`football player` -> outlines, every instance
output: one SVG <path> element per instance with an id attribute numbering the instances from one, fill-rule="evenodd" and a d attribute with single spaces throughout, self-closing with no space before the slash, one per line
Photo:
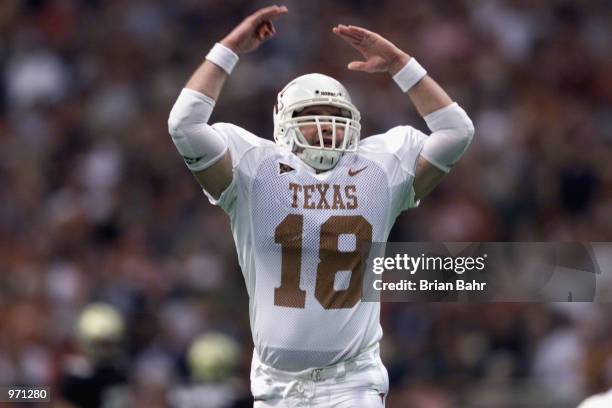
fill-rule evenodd
<path id="1" fill-rule="evenodd" d="M 234 373 L 240 361 L 240 346 L 235 340 L 224 334 L 216 332 L 209 332 L 202 335 L 194 341 L 187 352 L 186 359 L 189 375 L 189 380 L 173 384 L 168 393 L 168 405 L 172 408 L 242 408 L 252 405 L 248 388 L 234 378 Z"/>
<path id="2" fill-rule="evenodd" d="M 274 108 L 274 143 L 229 123 L 207 124 L 216 101 L 239 56 L 253 51 L 277 33 L 271 21 L 288 12 L 287 7 L 271 6 L 256 11 L 216 44 L 182 90 L 169 116 L 169 131 L 178 150 L 211 202 L 227 212 L 249 296 L 250 321 L 255 348 L 252 361 L 251 387 L 256 407 L 288 406 L 329 407 L 383 407 L 389 379 L 378 352 L 382 331 L 379 321 L 380 305 L 376 302 L 362 302 L 365 263 L 372 242 L 385 242 L 399 212 L 413 207 L 436 186 L 466 150 L 473 136 L 473 124 L 465 112 L 451 99 L 416 60 L 379 35 L 360 27 L 339 25 L 331 31 L 363 55 L 363 61 L 350 62 L 348 69 L 370 73 L 387 72 L 410 98 L 432 132 L 429 136 L 409 126 L 399 126 L 360 141 L 360 114 L 343 85 L 327 75 L 309 74 L 296 78 L 281 90 Z"/>
<path id="3" fill-rule="evenodd" d="M 61 398 L 58 407 L 66 408 L 71 407 L 96 408 L 101 407 L 121 407 L 128 406 L 128 369 L 122 349 L 122 345 L 125 335 L 125 322 L 123 317 L 117 309 L 107 303 L 93 303 L 86 306 L 79 316 L 75 329 L 75 333 L 82 353 L 67 356 L 62 362 L 62 367 L 59 382 L 59 391 Z"/>

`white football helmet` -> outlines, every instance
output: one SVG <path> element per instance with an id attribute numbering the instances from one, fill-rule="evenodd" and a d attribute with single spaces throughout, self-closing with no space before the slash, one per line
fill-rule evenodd
<path id="1" fill-rule="evenodd" d="M 322 74 L 314 73 L 301 76 L 293 80 L 278 94 L 277 103 L 274 108 L 274 137 L 277 144 L 288 148 L 309 165 L 318 170 L 324 171 L 333 168 L 345 152 L 353 152 L 357 150 L 360 137 L 360 113 L 351 101 L 350 95 L 342 84 L 333 78 Z M 340 108 L 343 117 L 318 115 L 296 117 L 295 115 L 307 107 L 317 105 L 325 105 Z M 315 125 L 318 130 L 319 142 L 311 145 L 300 131 L 300 126 Z M 332 133 L 332 141 L 331 146 L 325 146 L 321 125 L 331 125 Z M 335 140 L 338 128 L 343 128 L 345 138 L 339 143 Z"/>

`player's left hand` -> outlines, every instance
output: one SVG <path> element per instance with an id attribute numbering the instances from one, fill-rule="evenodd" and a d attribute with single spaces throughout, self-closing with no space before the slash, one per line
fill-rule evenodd
<path id="1" fill-rule="evenodd" d="M 348 26 L 340 24 L 333 28 L 333 32 L 357 50 L 365 59 L 365 61 L 353 61 L 348 64 L 348 69 L 358 71 L 364 71 L 369 73 L 382 72 L 388 72 L 393 76 L 412 58 L 393 44 L 378 34 L 357 26 L 350 25 Z"/>

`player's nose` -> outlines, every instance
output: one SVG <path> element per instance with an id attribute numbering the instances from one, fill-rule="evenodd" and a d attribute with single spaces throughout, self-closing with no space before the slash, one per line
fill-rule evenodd
<path id="1" fill-rule="evenodd" d="M 330 135 L 333 133 L 334 125 L 331 123 L 322 123 L 321 125 L 321 129 L 324 134 L 328 134 Z M 338 132 L 339 128 L 339 126 L 336 126 L 336 132 Z"/>

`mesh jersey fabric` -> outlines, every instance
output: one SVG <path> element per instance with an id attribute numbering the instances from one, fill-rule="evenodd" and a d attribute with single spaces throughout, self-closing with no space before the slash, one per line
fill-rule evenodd
<path id="1" fill-rule="evenodd" d="M 364 259 L 371 242 L 385 242 L 397 215 L 403 210 L 417 206 L 412 186 L 415 165 L 427 135 L 409 126 L 394 127 L 386 133 L 362 139 L 357 153 L 345 153 L 333 169 L 319 174 L 290 152 L 237 126 L 218 122 L 212 127 L 227 140 L 233 166 L 233 180 L 217 201 L 205 192 L 213 204 L 218 205 L 230 215 L 231 227 L 248 293 L 250 321 L 256 353 L 264 364 L 284 371 L 297 371 L 334 364 L 357 355 L 361 351 L 376 344 L 383 335 L 379 321 L 380 305 L 376 302 L 361 302 Z"/>

